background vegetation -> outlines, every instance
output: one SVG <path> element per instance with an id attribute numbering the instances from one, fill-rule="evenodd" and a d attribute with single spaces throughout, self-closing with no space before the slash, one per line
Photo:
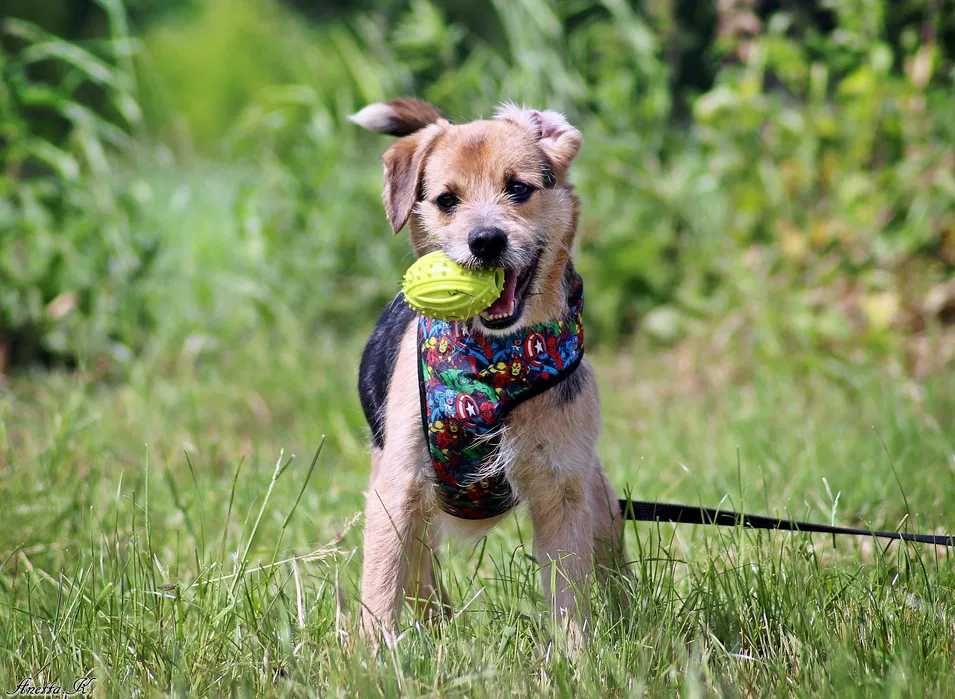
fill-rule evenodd
<path id="1" fill-rule="evenodd" d="M 408 93 L 432 100 L 457 120 L 488 114 L 503 98 L 563 110 L 586 136 L 573 177 L 583 201 L 579 263 L 587 282 L 588 341 L 604 384 L 606 434 L 600 448 L 615 480 L 643 497 L 720 503 L 882 527 L 955 527 L 955 8 L 949 0 L 815 2 L 562 0 L 279 2 L 275 0 L 7 0 L 0 28 L 0 488 L 2 677 L 41 672 L 65 680 L 92 669 L 108 692 L 306 691 L 317 686 L 389 693 L 540 691 L 778 693 L 826 690 L 949 694 L 955 639 L 952 559 L 937 551 L 860 549 L 805 539 L 635 528 L 629 542 L 641 553 L 636 583 L 622 583 L 640 611 L 621 623 L 597 613 L 594 651 L 584 665 L 553 654 L 518 519 L 480 555 L 451 555 L 446 571 L 458 603 L 476 606 L 444 631 L 411 626 L 403 649 L 377 662 L 353 639 L 359 527 L 346 528 L 362 499 L 365 431 L 352 387 L 360 344 L 411 258 L 406 241 L 390 234 L 381 209 L 379 155 L 388 140 L 357 131 L 345 118 L 366 103 Z M 309 455 L 328 437 L 314 475 L 301 457 L 269 490 L 279 450 Z"/>

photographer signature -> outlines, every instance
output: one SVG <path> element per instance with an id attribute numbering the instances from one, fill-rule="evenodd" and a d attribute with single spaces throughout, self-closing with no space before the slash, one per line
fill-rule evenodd
<path id="1" fill-rule="evenodd" d="M 85 696 L 92 693 L 95 677 L 88 675 L 76 680 L 71 687 L 67 688 L 53 682 L 43 683 L 37 683 L 32 676 L 24 679 L 14 688 L 7 692 L 7 696 L 33 696 L 54 697 Z"/>

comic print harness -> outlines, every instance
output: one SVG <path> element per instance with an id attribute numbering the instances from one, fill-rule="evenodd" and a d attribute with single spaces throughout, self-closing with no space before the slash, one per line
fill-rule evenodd
<path id="1" fill-rule="evenodd" d="M 567 277 L 568 311 L 561 319 L 529 326 L 507 337 L 487 336 L 470 328 L 467 322 L 444 321 L 418 316 L 419 384 L 423 428 L 434 472 L 439 505 L 447 513 L 464 519 L 483 519 L 507 512 L 516 502 L 510 485 L 500 469 L 487 473 L 496 455 L 500 440 L 500 429 L 510 411 L 520 403 L 556 385 L 575 371 L 584 356 L 584 341 L 582 320 L 583 286 L 580 276 L 570 269 Z"/>

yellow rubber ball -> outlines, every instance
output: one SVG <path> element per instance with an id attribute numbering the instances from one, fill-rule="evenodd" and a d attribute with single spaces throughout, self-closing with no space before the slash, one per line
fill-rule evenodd
<path id="1" fill-rule="evenodd" d="M 500 268 L 477 270 L 465 268 L 439 250 L 423 256 L 408 268 L 404 276 L 402 289 L 407 303 L 415 310 L 424 315 L 441 320 L 466 320 L 478 314 L 489 306 L 500 296 L 504 282 L 504 270 Z"/>

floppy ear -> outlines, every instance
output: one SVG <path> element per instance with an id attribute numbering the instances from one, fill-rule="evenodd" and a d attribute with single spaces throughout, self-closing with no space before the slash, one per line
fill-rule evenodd
<path id="1" fill-rule="evenodd" d="M 542 111 L 520 107 L 510 103 L 504 103 L 495 112 L 495 118 L 509 121 L 525 129 L 533 135 L 541 149 L 551 162 L 555 173 L 559 176 L 563 175 L 578 152 L 582 142 L 582 134 L 572 126 L 562 114 L 554 111 Z"/>
<path id="2" fill-rule="evenodd" d="M 395 233 L 399 232 L 405 225 L 420 195 L 422 176 L 425 162 L 443 128 L 433 124 L 397 141 L 383 154 L 384 174 L 384 185 L 383 198 L 387 217 Z"/>

